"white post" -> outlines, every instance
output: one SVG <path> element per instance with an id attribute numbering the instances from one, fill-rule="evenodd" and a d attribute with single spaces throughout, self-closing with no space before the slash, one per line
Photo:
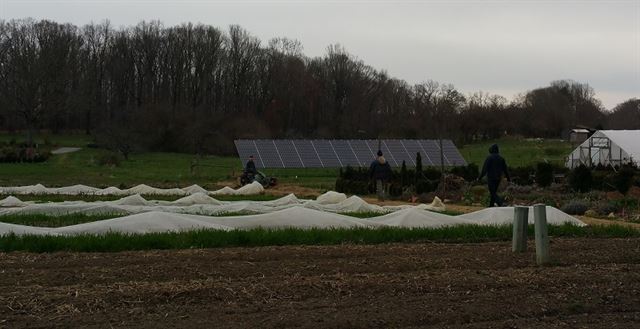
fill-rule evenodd
<path id="1" fill-rule="evenodd" d="M 512 239 L 512 252 L 517 252 L 519 253 L 526 252 L 527 246 L 527 235 L 528 219 L 529 207 L 517 206 L 514 209 L 513 234 Z"/>
<path id="2" fill-rule="evenodd" d="M 542 265 L 546 264 L 550 262 L 549 249 L 549 241 L 547 224 L 546 211 L 546 205 L 542 204 L 537 204 L 533 206 L 534 214 L 535 237 L 536 253 L 536 260 L 538 265 Z"/>

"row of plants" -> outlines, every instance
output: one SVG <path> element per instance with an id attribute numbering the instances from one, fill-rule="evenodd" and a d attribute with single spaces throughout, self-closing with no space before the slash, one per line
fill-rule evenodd
<path id="1" fill-rule="evenodd" d="M 590 168 L 581 166 L 571 170 L 565 167 L 545 162 L 540 162 L 535 165 L 511 168 L 509 170 L 512 182 L 516 185 L 525 186 L 533 185 L 544 188 L 550 187 L 553 183 L 566 184 L 569 190 L 584 193 L 592 190 L 607 191 L 618 191 L 624 195 L 633 186 L 640 186 L 640 171 L 636 166 L 608 167 L 600 167 Z M 439 168 L 432 167 L 422 168 L 419 155 L 417 161 L 418 165 L 414 168 L 407 168 L 404 160 L 400 170 L 394 170 L 389 182 L 392 196 L 411 187 L 417 194 L 435 191 L 441 179 L 441 172 Z M 340 170 L 335 189 L 345 193 L 364 194 L 373 192 L 375 187 L 369 176 L 369 170 L 365 168 L 356 168 L 348 167 Z M 468 182 L 475 182 L 479 175 L 479 168 L 476 164 L 472 163 L 466 166 L 447 167 L 446 175 L 453 175 L 461 178 Z"/>
<path id="2" fill-rule="evenodd" d="M 429 167 L 423 168 L 422 161 L 420 153 L 416 153 L 416 166 L 412 168 L 408 168 L 404 160 L 400 169 L 392 171 L 392 175 L 388 183 L 389 194 L 393 197 L 399 197 L 405 194 L 412 194 L 416 195 L 424 194 L 438 190 L 442 180 L 442 173 L 439 168 Z M 335 188 L 339 192 L 350 194 L 357 194 L 361 195 L 375 193 L 375 183 L 370 178 L 370 173 L 368 168 L 355 168 L 349 166 L 340 169 Z M 479 173 L 478 166 L 474 164 L 470 164 L 466 166 L 449 167 L 446 173 L 461 177 L 461 178 L 468 182 L 472 182 L 477 178 Z"/>
<path id="3" fill-rule="evenodd" d="M 640 199 L 626 197 L 612 200 L 606 198 L 602 199 L 592 200 L 586 197 L 581 198 L 575 198 L 571 199 L 564 204 L 561 209 L 565 212 L 572 215 L 587 215 L 591 217 L 605 217 L 609 216 L 617 218 L 621 217 L 630 221 L 639 221 L 640 219 L 637 214 L 638 210 L 640 210 Z"/>
<path id="4" fill-rule="evenodd" d="M 285 229 L 273 230 L 258 228 L 250 230 L 235 230 L 229 231 L 207 230 L 145 234 L 132 234 L 110 233 L 101 235 L 53 236 L 17 235 L 13 234 L 0 236 L 0 252 L 22 251 L 39 252 L 73 251 L 78 252 L 113 252 L 133 250 L 206 248 L 241 246 L 246 247 L 280 245 L 330 245 L 350 243 L 355 244 L 374 244 L 398 242 L 418 242 L 431 241 L 461 243 L 469 243 L 493 241 L 509 241 L 512 236 L 512 228 L 508 226 L 491 226 L 462 225 L 440 228 L 359 228 L 337 229 Z M 560 226 L 549 225 L 549 235 L 556 237 L 580 237 L 619 238 L 640 237 L 640 230 L 616 225 L 603 226 L 580 227 L 567 224 Z M 533 227 L 529 225 L 528 232 L 529 236 L 533 236 Z"/>
<path id="5" fill-rule="evenodd" d="M 543 203 L 557 207 L 567 213 L 574 215 L 587 215 L 591 217 L 608 217 L 632 221 L 640 221 L 640 170 L 632 166 L 626 166 L 613 168 L 609 167 L 602 167 L 590 168 L 581 166 L 571 170 L 560 168 L 551 168 L 555 176 L 559 171 L 565 179 L 559 182 L 548 184 L 540 183 L 537 172 L 534 176 L 536 181 L 534 185 L 514 185 L 507 187 L 504 191 L 505 196 L 513 202 L 522 204 Z"/>
<path id="6" fill-rule="evenodd" d="M 51 154 L 49 149 L 45 148 L 39 148 L 28 146 L 25 144 L 18 144 L 4 143 L 0 145 L 0 163 L 12 163 L 31 162 L 29 163 L 45 162 L 49 158 Z"/>
<path id="7" fill-rule="evenodd" d="M 571 191 L 586 193 L 592 190 L 607 191 L 618 191 L 624 195 L 634 184 L 640 186 L 640 170 L 634 166 L 610 167 L 603 167 L 589 168 L 585 166 L 580 166 L 572 170 L 562 166 L 554 165 L 550 163 L 541 162 L 534 166 L 520 167 L 510 169 L 512 180 L 516 185 L 534 185 L 545 188 L 551 186 L 557 178 L 560 184 L 565 183 Z"/>

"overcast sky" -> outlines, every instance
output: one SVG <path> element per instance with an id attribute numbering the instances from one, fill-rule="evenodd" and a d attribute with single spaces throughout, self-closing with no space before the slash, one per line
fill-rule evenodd
<path id="1" fill-rule="evenodd" d="M 606 1 L 423 1 L 400 0 L 370 1 L 269 0 L 207 1 L 189 0 L 183 1 L 107 0 L 64 1 L 0 0 L 0 17 L 4 20 L 29 17 L 83 25 L 108 19 L 116 26 L 131 26 L 143 20 L 160 20 L 167 26 L 188 22 L 209 24 L 225 30 L 230 24 L 239 24 L 265 43 L 273 37 L 286 37 L 300 40 L 307 56 L 323 56 L 328 45 L 339 43 L 349 52 L 375 68 L 386 70 L 391 76 L 415 83 L 430 79 L 454 85 L 466 93 L 481 91 L 500 94 L 511 100 L 515 94 L 546 85 L 552 80 L 567 79 L 590 83 L 607 109 L 632 97 L 640 97 L 640 0 Z"/>

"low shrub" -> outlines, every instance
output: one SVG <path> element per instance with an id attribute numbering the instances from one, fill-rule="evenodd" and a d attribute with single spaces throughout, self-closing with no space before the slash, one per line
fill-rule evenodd
<path id="1" fill-rule="evenodd" d="M 488 195 L 488 191 L 486 187 L 484 186 L 479 185 L 475 186 L 472 186 L 469 190 L 470 195 L 468 196 L 471 198 L 471 202 L 476 203 L 484 203 L 484 202 Z"/>
<path id="2" fill-rule="evenodd" d="M 16 149 L 12 147 L 4 147 L 0 149 L 0 162 L 8 163 L 17 162 L 19 161 L 19 158 L 18 153 Z"/>
<path id="3" fill-rule="evenodd" d="M 508 186 L 507 185 L 506 191 L 512 194 L 530 194 L 534 189 L 532 186 L 528 185 L 520 185 L 512 184 Z"/>
<path id="4" fill-rule="evenodd" d="M 336 191 L 343 193 L 349 194 L 364 195 L 369 194 L 374 192 L 375 188 L 370 180 L 356 180 L 341 178 L 336 179 Z"/>
<path id="5" fill-rule="evenodd" d="M 614 175 L 613 180 L 613 184 L 618 192 L 625 194 L 627 193 L 633 184 L 633 182 L 635 171 L 632 167 L 624 166 Z"/>
<path id="6" fill-rule="evenodd" d="M 620 211 L 620 208 L 616 203 L 608 201 L 607 201 L 599 203 L 596 207 L 595 210 L 597 214 L 602 216 L 606 216 L 612 213 L 616 213 Z"/>
<path id="7" fill-rule="evenodd" d="M 0 146 L 0 163 L 35 162 L 43 162 L 47 161 L 50 156 L 50 152 L 46 149 L 41 149 L 29 147 L 24 144 L 4 144 Z"/>
<path id="8" fill-rule="evenodd" d="M 427 193 L 432 192 L 436 190 L 438 186 L 438 181 L 436 180 L 424 179 L 425 178 L 418 180 L 415 185 L 416 193 L 419 194 Z"/>
<path id="9" fill-rule="evenodd" d="M 549 163 L 541 162 L 536 165 L 535 176 L 536 183 L 541 187 L 546 187 L 550 186 L 553 181 L 554 167 Z"/>
<path id="10" fill-rule="evenodd" d="M 596 190 L 603 191 L 614 191 L 616 190 L 615 186 L 613 182 L 614 180 L 615 172 L 610 169 L 608 170 L 592 170 L 592 179 L 591 188 Z"/>
<path id="11" fill-rule="evenodd" d="M 395 197 L 400 197 L 403 193 L 403 188 L 401 184 L 397 183 L 391 183 L 388 188 L 388 192 L 390 196 Z"/>
<path id="12" fill-rule="evenodd" d="M 587 192 L 591 189 L 592 185 L 592 174 L 590 169 L 583 165 L 576 168 L 570 173 L 569 180 L 569 185 L 574 191 L 578 191 L 583 193 Z"/>
<path id="13" fill-rule="evenodd" d="M 426 167 L 428 168 L 423 168 L 421 177 L 428 180 L 435 181 L 440 180 L 441 176 L 441 174 L 440 170 L 434 167 Z"/>
<path id="14" fill-rule="evenodd" d="M 471 182 L 477 179 L 479 175 L 479 170 L 478 166 L 474 163 L 472 163 L 465 166 L 459 166 L 451 168 L 450 172 L 455 175 L 463 178 L 466 182 Z"/>
<path id="15" fill-rule="evenodd" d="M 511 177 L 512 182 L 519 185 L 531 185 L 534 183 L 534 179 L 535 169 L 529 165 L 524 167 L 510 168 L 509 172 Z"/>
<path id="16" fill-rule="evenodd" d="M 588 203 L 583 200 L 579 200 L 573 199 L 575 200 L 570 200 L 568 203 L 563 206 L 561 210 L 568 214 L 573 215 L 583 215 L 589 208 L 589 207 Z"/>

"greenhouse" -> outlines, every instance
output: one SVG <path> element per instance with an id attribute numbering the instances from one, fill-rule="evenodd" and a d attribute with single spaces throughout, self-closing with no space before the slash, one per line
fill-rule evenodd
<path id="1" fill-rule="evenodd" d="M 619 166 L 627 164 L 637 165 L 640 158 L 640 130 L 599 130 L 592 135 L 569 154 L 566 160 L 566 167 L 573 168 L 583 165 L 591 167 L 600 165 L 607 166 Z"/>

